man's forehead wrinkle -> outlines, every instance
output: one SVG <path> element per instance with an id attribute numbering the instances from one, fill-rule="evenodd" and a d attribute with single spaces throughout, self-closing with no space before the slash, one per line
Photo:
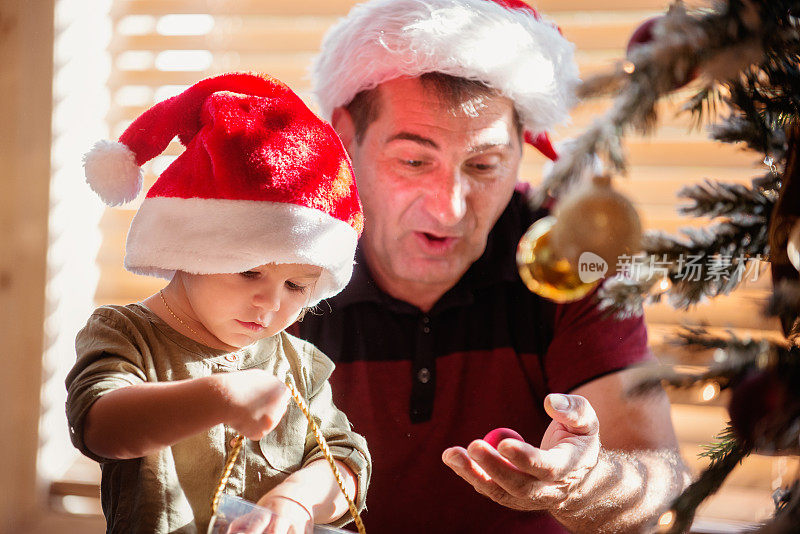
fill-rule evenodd
<path id="1" fill-rule="evenodd" d="M 421 124 L 418 128 L 410 127 L 387 135 L 384 144 L 388 144 L 395 141 L 410 141 L 425 147 L 437 150 L 448 144 L 448 140 L 460 139 L 466 146 L 466 151 L 470 153 L 477 153 L 496 148 L 512 148 L 514 142 L 509 134 L 508 124 L 500 119 L 489 124 L 475 124 L 464 126 L 457 130 L 449 130 L 441 125 L 437 127 L 425 127 Z M 444 145 L 438 141 L 440 139 L 444 141 Z M 416 133 L 423 130 L 424 134 Z"/>
<path id="2" fill-rule="evenodd" d="M 477 153 L 496 148 L 512 148 L 512 141 L 509 137 L 497 129 L 499 125 L 493 125 L 487 128 L 481 128 L 480 131 L 488 134 L 479 139 L 468 141 L 467 152 L 472 153 Z M 420 145 L 438 150 L 442 147 L 432 138 L 414 133 L 409 131 L 401 131 L 386 138 L 385 145 L 395 141 L 404 140 L 414 142 Z M 468 137 L 470 130 L 464 132 Z M 494 130 L 489 132 L 486 130 Z"/>
<path id="3" fill-rule="evenodd" d="M 439 145 L 431 139 L 417 134 L 405 131 L 402 131 L 398 133 L 390 136 L 386 141 L 387 144 L 393 141 L 398 140 L 407 140 L 436 149 L 438 149 Z"/>
<path id="4" fill-rule="evenodd" d="M 471 101 L 476 105 L 472 113 L 443 100 L 435 90 L 420 84 L 418 80 L 398 80 L 379 85 L 380 91 L 382 124 L 379 143 L 386 145 L 395 141 L 409 141 L 424 147 L 436 150 L 452 147 L 454 143 L 471 154 L 497 147 L 512 147 L 516 128 L 513 105 L 508 98 L 489 95 L 478 95 Z"/>

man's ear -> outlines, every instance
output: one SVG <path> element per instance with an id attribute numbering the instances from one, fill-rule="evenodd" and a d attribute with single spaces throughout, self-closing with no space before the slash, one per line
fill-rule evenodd
<path id="1" fill-rule="evenodd" d="M 343 145 L 349 152 L 352 144 L 355 140 L 355 125 L 351 115 L 348 110 L 343 107 L 338 107 L 333 110 L 331 120 L 331 124 L 334 129 L 342 141 Z"/>

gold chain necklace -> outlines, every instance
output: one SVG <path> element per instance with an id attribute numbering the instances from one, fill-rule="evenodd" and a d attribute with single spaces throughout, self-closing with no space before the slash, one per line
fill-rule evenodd
<path id="1" fill-rule="evenodd" d="M 185 327 L 196 336 L 202 340 L 202 336 L 195 330 L 174 313 L 168 304 L 163 293 L 163 288 L 159 293 L 162 301 L 164 304 L 167 310 L 179 323 Z"/>

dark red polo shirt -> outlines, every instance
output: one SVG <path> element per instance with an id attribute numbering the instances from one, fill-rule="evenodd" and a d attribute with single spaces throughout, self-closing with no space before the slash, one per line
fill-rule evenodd
<path id="1" fill-rule="evenodd" d="M 374 465 L 364 521 L 369 531 L 378 534 L 493 532 L 508 534 L 528 532 L 542 534 L 567 532 L 546 514 L 513 511 L 502 507 L 475 492 L 441 461 L 442 450 L 454 445 L 465 446 L 497 426 L 514 428 L 529 442 L 538 445 L 549 422 L 541 403 L 548 392 L 568 392 L 577 386 L 647 358 L 645 327 L 641 319 L 618 321 L 602 316 L 590 298 L 566 305 L 555 305 L 529 292 L 518 277 L 514 259 L 517 242 L 534 218 L 522 196 L 517 192 L 491 232 L 484 255 L 474 263 L 458 284 L 445 294 L 427 314 L 378 290 L 359 254 L 353 280 L 341 294 L 321 305 L 319 315 L 308 314 L 295 332 L 314 343 L 337 363 L 331 381 L 336 405 L 348 415 L 356 430 L 367 438 Z"/>

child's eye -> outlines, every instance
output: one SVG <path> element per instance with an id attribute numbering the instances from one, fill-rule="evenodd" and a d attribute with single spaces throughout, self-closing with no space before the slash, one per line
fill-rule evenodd
<path id="1" fill-rule="evenodd" d="M 300 285 L 290 281 L 286 281 L 285 283 L 287 288 L 293 291 L 301 292 L 305 292 L 309 286 L 306 286 Z"/>
<path id="2" fill-rule="evenodd" d="M 242 276 L 248 279 L 257 279 L 260 275 L 261 274 L 257 271 L 246 271 L 239 274 Z"/>

